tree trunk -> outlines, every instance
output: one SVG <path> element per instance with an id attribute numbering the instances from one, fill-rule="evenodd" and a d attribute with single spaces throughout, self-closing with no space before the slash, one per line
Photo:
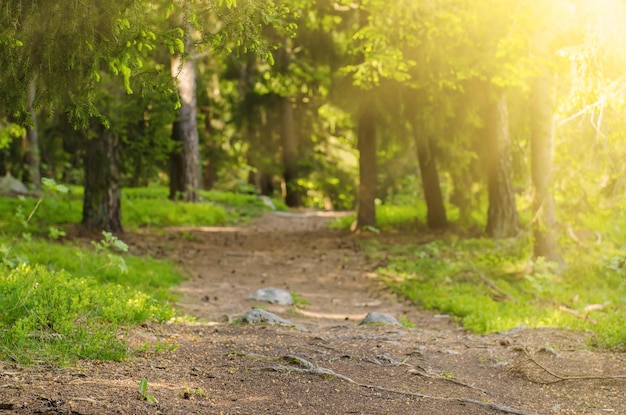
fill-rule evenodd
<path id="1" fill-rule="evenodd" d="M 302 197 L 298 182 L 298 147 L 297 136 L 294 129 L 293 106 L 289 97 L 280 97 L 280 119 L 281 127 L 280 132 L 282 148 L 283 170 L 283 177 L 285 184 L 285 202 L 288 207 L 298 207 L 302 206 Z"/>
<path id="2" fill-rule="evenodd" d="M 184 159 L 182 147 L 182 141 L 180 123 L 181 122 L 177 121 L 172 124 L 172 140 L 177 146 L 175 150 L 170 154 L 169 159 L 169 200 L 180 200 L 184 199 L 185 188 Z"/>
<path id="3" fill-rule="evenodd" d="M 375 200 L 377 188 L 377 151 L 375 111 L 371 102 L 365 98 L 361 102 L 358 114 L 358 132 L 359 170 L 359 183 L 358 198 L 357 221 L 357 229 L 361 229 L 368 226 L 376 227 L 376 217 Z"/>
<path id="4" fill-rule="evenodd" d="M 518 230 L 518 216 L 516 208 L 515 197 L 511 183 L 512 165 L 511 143 L 508 120 L 508 107 L 504 91 L 500 91 L 496 100 L 490 103 L 487 119 L 487 167 L 489 200 L 488 217 L 486 231 L 489 236 L 495 238 L 505 238 L 515 236 Z"/>
<path id="5" fill-rule="evenodd" d="M 427 205 L 427 223 L 429 228 L 434 229 L 446 228 L 448 224 L 446 212 L 440 185 L 436 160 L 432 150 L 432 143 L 425 131 L 418 129 L 418 124 L 416 121 L 412 123 L 414 136 L 417 152 L 418 160 L 425 200 Z"/>
<path id="6" fill-rule="evenodd" d="M 449 201 L 459 209 L 459 218 L 458 223 L 462 226 L 468 226 L 472 223 L 471 216 L 473 203 L 472 198 L 472 181 L 470 176 L 467 171 L 465 172 L 452 171 L 450 172 L 453 185 L 453 189 Z"/>
<path id="7" fill-rule="evenodd" d="M 534 247 L 534 258 L 543 257 L 547 260 L 564 265 L 564 261 L 558 251 L 555 228 L 556 220 L 553 197 L 550 191 L 550 186 L 552 171 L 553 132 L 551 92 L 550 80 L 546 77 L 533 79 L 531 87 L 531 139 L 530 143 L 531 149 L 531 174 L 534 191 L 533 205 L 534 219 L 533 223 Z"/>
<path id="8" fill-rule="evenodd" d="M 179 55 L 171 60 L 171 75 L 177 79 L 177 85 L 181 106 L 179 112 L 179 119 L 174 125 L 172 134 L 174 140 L 179 139 L 181 143 L 181 160 L 171 160 L 170 183 L 175 183 L 176 187 L 172 193 L 172 184 L 170 184 L 170 199 L 179 196 L 183 200 L 189 202 L 195 202 L 199 200 L 198 194 L 199 182 L 199 138 L 197 120 L 196 95 L 196 79 L 195 62 L 191 56 L 183 57 Z M 191 27 L 186 27 L 185 53 L 193 55 L 193 42 L 191 38 Z M 171 156 L 177 158 L 176 153 Z M 180 188 L 180 181 L 182 181 L 182 188 Z M 172 171 L 179 168 L 177 172 Z"/>
<path id="9" fill-rule="evenodd" d="M 36 190 L 41 190 L 40 159 L 38 132 L 37 113 L 34 104 L 36 96 L 36 82 L 34 78 L 30 80 L 27 100 L 28 110 L 31 119 L 31 123 L 27 129 L 26 155 L 28 160 L 30 181 Z"/>
<path id="10" fill-rule="evenodd" d="M 121 221 L 121 189 L 119 184 L 120 176 L 120 163 L 119 144 L 118 140 L 111 131 L 100 124 L 93 131 L 97 131 L 97 135 L 86 143 L 86 149 L 84 162 L 85 170 L 85 186 L 82 225 L 88 228 L 118 233 L 123 232 Z"/>
<path id="11" fill-rule="evenodd" d="M 203 165 L 202 174 L 202 189 L 209 190 L 213 189 L 217 180 L 218 170 L 218 163 L 222 154 L 221 148 L 213 141 L 213 133 L 211 123 L 211 110 L 207 110 L 203 112 L 205 122 L 204 129 L 207 136 L 209 137 L 206 143 L 206 157 Z"/>

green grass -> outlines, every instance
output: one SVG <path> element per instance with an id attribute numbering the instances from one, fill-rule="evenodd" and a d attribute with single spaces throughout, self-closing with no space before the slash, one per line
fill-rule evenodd
<path id="1" fill-rule="evenodd" d="M 386 250 L 388 265 L 377 272 L 392 290 L 423 308 L 436 310 L 454 316 L 469 330 L 480 333 L 498 332 L 522 326 L 531 327 L 556 327 L 595 332 L 593 343 L 601 347 L 626 349 L 626 246 L 620 246 L 626 238 L 626 218 L 621 214 L 605 218 L 588 218 L 586 228 L 598 231 L 606 238 L 599 244 L 593 242 L 582 248 L 564 235 L 558 240 L 568 266 L 560 276 L 551 265 L 540 261 L 530 263 L 532 242 L 527 236 L 505 241 L 482 239 L 462 238 L 454 234 L 438 235 L 436 241 L 419 245 L 382 245 L 375 241 L 364 242 L 374 258 Z M 378 230 L 384 231 L 419 232 L 424 235 L 423 225 L 426 217 L 425 203 L 411 199 L 409 203 L 398 206 L 384 204 L 377 207 Z M 333 228 L 348 229 L 355 219 L 354 215 L 337 219 L 329 225 Z M 531 212 L 523 208 L 520 214 L 522 224 L 529 228 Z M 458 219 L 458 211 L 448 206 L 449 220 L 454 224 Z M 497 289 L 492 288 L 482 279 L 481 275 L 495 284 Z M 484 223 L 478 221 L 472 226 L 482 230 Z M 589 311 L 588 306 L 602 305 L 601 309 Z M 562 306 L 579 315 L 563 311 Z"/>
<path id="2" fill-rule="evenodd" d="M 198 203 L 173 202 L 167 199 L 168 189 L 163 187 L 146 187 L 138 188 L 122 189 L 122 222 L 124 227 L 131 230 L 143 227 L 188 226 L 217 226 L 243 222 L 269 209 L 257 195 L 241 194 L 219 191 L 199 191 L 203 201 Z M 71 186 L 68 194 L 47 195 L 31 219 L 28 232 L 40 235 L 48 235 L 50 227 L 60 227 L 66 225 L 80 223 L 82 216 L 82 203 L 83 191 L 81 187 Z M 37 203 L 37 199 L 29 198 L 20 199 L 0 197 L 0 231 L 9 234 L 21 233 L 24 229 L 23 223 Z M 284 203 L 278 200 L 273 200 L 278 210 L 286 210 Z"/>
<path id="3" fill-rule="evenodd" d="M 99 252 L 37 240 L 20 240 L 13 249 L 8 248 L 13 243 L 5 239 L 2 242 L 3 261 L 0 265 L 0 359 L 13 361 L 23 364 L 42 363 L 60 365 L 82 358 L 120 360 L 130 356 L 130 351 L 119 335 L 131 327 L 147 320 L 166 321 L 176 314 L 167 301 L 172 299 L 170 288 L 184 278 L 171 263 L 147 258 L 121 256 L 107 251 Z"/>
<path id="4" fill-rule="evenodd" d="M 626 280 L 623 269 L 616 271 L 609 268 L 612 262 L 619 261 L 626 253 L 608 246 L 583 254 L 574 252 L 566 258 L 570 266 L 561 275 L 557 275 L 552 266 L 541 261 L 529 265 L 531 242 L 526 238 L 503 241 L 484 239 L 459 239 L 453 236 L 445 240 L 440 240 L 419 246 L 405 246 L 385 247 L 369 241 L 369 249 L 377 251 L 390 249 L 389 264 L 377 271 L 392 290 L 422 307 L 453 315 L 469 330 L 479 333 L 504 331 L 517 327 L 556 327 L 595 331 L 595 343 L 602 347 L 626 347 Z M 588 313 L 588 319 L 581 319 L 559 309 L 560 305 L 586 316 L 585 306 L 604 303 L 605 308 Z M 495 290 L 481 279 L 480 273 L 499 287 Z"/>
<path id="5" fill-rule="evenodd" d="M 171 262 L 143 257 L 128 255 L 120 255 L 108 252 L 98 252 L 71 244 L 52 243 L 44 240 L 34 239 L 30 241 L 20 241 L 11 253 L 20 262 L 28 264 L 41 264 L 51 271 L 60 271 L 64 270 L 77 277 L 93 279 L 101 284 L 116 284 L 141 291 L 157 299 L 162 301 L 171 299 L 169 288 L 181 282 L 182 278 L 180 273 Z"/>
<path id="6" fill-rule="evenodd" d="M 425 204 L 421 203 L 415 205 L 390 205 L 384 204 L 377 206 L 376 211 L 377 229 L 384 231 L 390 231 L 411 228 L 417 229 L 423 221 L 426 215 Z M 356 219 L 356 215 L 348 215 L 336 219 L 329 223 L 328 227 L 332 229 L 349 229 Z"/>

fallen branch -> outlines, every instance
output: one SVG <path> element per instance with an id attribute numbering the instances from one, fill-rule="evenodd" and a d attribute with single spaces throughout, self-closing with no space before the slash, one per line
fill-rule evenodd
<path id="1" fill-rule="evenodd" d="M 483 273 L 479 271 L 473 262 L 469 261 L 467 262 L 472 266 L 472 270 L 478 275 L 483 282 L 494 290 L 498 293 L 506 298 L 511 301 L 516 302 L 517 300 L 509 294 L 503 290 L 499 288 L 496 284 Z"/>
<path id="2" fill-rule="evenodd" d="M 492 403 L 466 398 L 452 398 L 428 395 L 419 393 L 391 389 L 375 385 L 365 384 L 356 381 L 346 376 L 329 369 L 316 366 L 302 358 L 294 356 L 285 356 L 283 359 L 297 364 L 301 367 L 279 365 L 259 368 L 256 370 L 270 370 L 280 372 L 292 372 L 330 376 L 347 382 L 363 388 L 418 398 L 423 399 L 460 403 L 461 404 L 471 404 L 495 410 L 506 413 L 518 415 L 540 415 L 536 413 L 499 404 Z"/>
<path id="3" fill-rule="evenodd" d="M 597 325 L 597 321 L 589 317 L 589 313 L 588 313 L 584 315 L 575 310 L 574 310 L 562 305 L 561 304 L 558 308 L 559 310 L 567 313 L 574 316 L 575 317 L 588 322 L 593 325 Z"/>
<path id="4" fill-rule="evenodd" d="M 530 354 L 526 348 L 523 348 L 522 351 L 525 356 L 528 360 L 530 362 L 554 378 L 554 380 L 550 381 L 539 381 L 531 379 L 527 376 L 526 376 L 528 380 L 535 383 L 544 384 L 551 384 L 566 381 L 589 380 L 626 380 L 626 375 L 606 375 L 602 376 L 594 375 L 567 376 L 558 374 L 548 368 L 540 363 L 533 357 Z"/>

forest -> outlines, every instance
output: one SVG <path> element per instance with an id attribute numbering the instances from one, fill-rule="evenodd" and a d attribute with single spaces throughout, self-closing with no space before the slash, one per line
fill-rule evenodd
<path id="1" fill-rule="evenodd" d="M 19 292 L 42 278 L 76 295 L 81 285 L 67 275 L 107 271 L 104 281 L 133 285 L 138 291 L 118 293 L 137 308 L 125 311 L 110 303 L 98 318 L 129 324 L 148 319 L 167 320 L 172 317 L 167 290 L 181 279 L 170 265 L 150 264 L 168 275 L 159 282 L 117 279 L 115 270 L 129 268 L 136 259 L 125 256 L 124 230 L 154 229 L 165 226 L 229 224 L 260 213 L 268 199 L 281 210 L 355 211 L 329 225 L 363 235 L 432 235 L 432 242 L 393 248 L 378 272 L 392 290 L 425 306 L 455 315 L 470 329 L 485 333 L 520 326 L 561 326 L 597 331 L 597 345 L 622 348 L 626 342 L 626 76 L 626 6 L 618 0 L 390 0 L 123 0 L 60 0 L 56 1 L 14 0 L 0 2 L 0 174 L 4 179 L 0 203 L 4 284 L 18 294 L 4 305 L 14 311 L 21 300 Z M 0 325 L 0 358 L 28 362 L 33 356 L 12 354 L 42 318 L 8 313 Z M 72 262 L 52 264 L 52 257 L 64 257 L 57 242 L 75 233 L 97 235 L 88 255 L 100 255 L 102 264 L 80 272 Z M 479 275 L 479 294 L 467 294 L 467 274 Z M 391 248 L 367 239 L 373 256 Z M 79 356 L 103 356 L 84 342 Z M 15 189 L 13 179 L 25 184 L 24 191 Z M 116 341 L 102 333 L 105 345 Z"/>

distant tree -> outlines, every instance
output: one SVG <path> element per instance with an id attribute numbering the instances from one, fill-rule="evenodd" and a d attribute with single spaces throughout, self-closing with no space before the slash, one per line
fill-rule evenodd
<path id="1" fill-rule="evenodd" d="M 362 93 L 357 114 L 357 146 L 359 153 L 359 186 L 358 195 L 357 228 L 376 227 L 376 213 L 375 202 L 377 190 L 377 183 L 378 179 L 377 174 L 377 126 L 378 108 L 372 91 L 366 91 Z"/>
<path id="2" fill-rule="evenodd" d="M 181 198 L 186 201 L 195 202 L 199 200 L 198 193 L 200 178 L 200 164 L 199 137 L 197 120 L 196 73 L 195 59 L 200 56 L 209 56 L 214 57 L 226 55 L 234 51 L 240 53 L 255 52 L 272 62 L 271 47 L 266 37 L 262 35 L 263 28 L 269 25 L 282 28 L 288 33 L 292 32 L 296 26 L 286 20 L 290 13 L 289 4 L 276 4 L 272 2 L 258 2 L 254 0 L 246 0 L 238 2 L 228 0 L 215 2 L 205 1 L 177 0 L 171 10 L 176 12 L 173 16 L 180 31 L 183 35 L 184 43 L 172 61 L 172 76 L 176 78 L 181 106 L 178 119 L 174 124 L 172 132 L 173 141 L 180 143 L 179 151 L 172 154 L 170 172 L 170 199 Z"/>
<path id="3" fill-rule="evenodd" d="M 519 222 L 512 182 L 512 167 L 511 138 L 509 128 L 509 119 L 507 99 L 503 90 L 496 90 L 496 96 L 488 103 L 486 119 L 486 138 L 485 142 L 486 152 L 486 165 L 489 201 L 486 233 L 493 238 L 506 238 L 515 236 L 518 232 Z"/>

